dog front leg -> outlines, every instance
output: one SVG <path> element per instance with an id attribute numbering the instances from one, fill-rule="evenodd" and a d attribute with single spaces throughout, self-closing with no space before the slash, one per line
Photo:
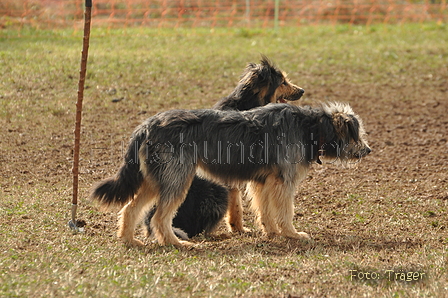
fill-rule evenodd
<path id="1" fill-rule="evenodd" d="M 243 210 L 240 190 L 236 188 L 232 188 L 229 192 L 229 202 L 227 212 L 227 221 L 228 227 L 231 232 L 248 232 L 243 226 L 243 222 L 242 218 L 243 214 Z"/>
<path id="2" fill-rule="evenodd" d="M 311 238 L 306 232 L 297 232 L 293 225 L 294 211 L 294 203 L 293 196 L 295 187 L 285 187 L 279 191 L 280 196 L 276 202 L 276 206 L 278 211 L 277 218 L 277 223 L 281 231 L 280 234 L 288 238 L 307 240 Z"/>
<path id="3" fill-rule="evenodd" d="M 271 237 L 280 234 L 275 220 L 278 211 L 273 204 L 272 200 L 274 197 L 271 192 L 273 189 L 269 182 L 264 184 L 252 182 L 248 183 L 248 193 L 252 198 L 252 207 L 258 214 L 258 222 L 261 227 L 268 237 Z"/>

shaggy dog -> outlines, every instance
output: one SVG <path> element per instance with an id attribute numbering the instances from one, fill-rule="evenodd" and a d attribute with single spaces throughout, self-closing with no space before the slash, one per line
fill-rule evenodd
<path id="1" fill-rule="evenodd" d="M 225 215 L 228 207 L 228 196 L 229 192 L 227 188 L 211 181 L 195 176 L 186 198 L 173 220 L 173 229 L 177 237 L 186 240 L 203 232 L 208 236 L 214 231 L 217 225 Z M 150 225 L 151 220 L 157 209 L 155 206 L 148 213 L 145 218 L 145 224 L 147 228 L 147 235 L 151 237 L 152 233 Z"/>
<path id="2" fill-rule="evenodd" d="M 172 222 L 177 210 L 185 199 L 197 171 L 201 172 L 203 176 L 234 187 L 246 182 L 253 207 L 257 211 L 259 224 L 267 235 L 280 235 L 296 239 L 309 239 L 308 234 L 296 231 L 292 223 L 294 213 L 293 198 L 297 184 L 305 177 L 310 164 L 323 158 L 344 164 L 356 162 L 371 152 L 365 138 L 365 133 L 360 119 L 347 104 L 331 103 L 314 108 L 293 106 L 288 104 L 271 104 L 244 112 L 212 110 L 172 110 L 154 115 L 137 127 L 132 136 L 131 142 L 125 157 L 125 162 L 115 177 L 104 180 L 94 188 L 92 196 L 103 205 L 125 205 L 120 212 L 118 237 L 130 245 L 144 245 L 134 237 L 134 231 L 144 212 L 156 204 L 157 208 L 150 224 L 160 245 L 190 246 L 189 241 L 180 241 L 173 232 Z"/>
<path id="3" fill-rule="evenodd" d="M 244 232 L 242 217 L 243 212 L 240 191 L 236 188 L 227 189 L 218 184 L 195 177 L 185 200 L 178 210 L 177 214 L 173 221 L 176 235 L 185 240 L 204 231 L 206 235 L 211 233 L 216 227 L 227 211 L 227 222 L 231 232 Z M 284 103 L 297 100 L 304 94 L 304 90 L 289 81 L 286 74 L 278 68 L 266 57 L 262 56 L 260 64 L 251 63 L 247 65 L 238 84 L 229 96 L 223 98 L 212 108 L 222 110 L 247 110 L 265 105 L 269 103 Z M 145 218 L 145 222 L 147 229 L 147 235 L 151 235 L 150 222 L 157 206 L 148 212 Z"/>

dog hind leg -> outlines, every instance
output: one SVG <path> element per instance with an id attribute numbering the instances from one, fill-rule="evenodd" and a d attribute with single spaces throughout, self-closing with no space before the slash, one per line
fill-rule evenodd
<path id="1" fill-rule="evenodd" d="M 172 222 L 177 210 L 184 200 L 185 199 L 181 197 L 177 197 L 179 198 L 164 200 L 160 200 L 160 202 L 157 206 L 156 212 L 155 212 L 150 224 L 155 237 L 160 245 L 168 245 L 170 244 L 178 247 L 187 246 L 191 246 L 192 243 L 185 241 L 181 241 L 178 239 L 173 231 Z"/>
<path id="2" fill-rule="evenodd" d="M 156 195 L 156 188 L 152 187 L 145 181 L 144 181 L 139 191 L 133 200 L 132 200 L 122 208 L 119 214 L 118 230 L 117 235 L 121 240 L 127 244 L 135 246 L 144 246 L 143 242 L 134 238 L 134 232 L 136 227 L 145 211 L 151 207 L 154 202 L 154 198 Z"/>
<path id="3" fill-rule="evenodd" d="M 157 204 L 157 207 L 153 217 L 150 223 L 151 228 L 156 238 L 160 245 L 168 245 L 170 244 L 179 247 L 185 246 L 186 247 L 192 246 L 193 244 L 187 241 L 181 241 L 178 239 L 173 231 L 172 222 L 178 209 L 185 199 L 192 182 L 195 173 L 193 168 L 191 171 L 186 171 L 183 173 L 179 172 L 176 178 L 170 180 L 166 179 L 165 182 L 161 182 L 161 187 L 160 198 Z M 171 178 L 176 176 L 170 175 Z"/>

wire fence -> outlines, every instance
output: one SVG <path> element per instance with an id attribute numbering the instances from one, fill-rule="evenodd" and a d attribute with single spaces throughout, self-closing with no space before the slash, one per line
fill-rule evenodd
<path id="1" fill-rule="evenodd" d="M 393 24 L 407 22 L 434 22 L 445 23 L 448 19 L 447 0 L 93 0 L 92 18 L 96 26 L 117 27 L 129 26 L 156 27 L 249 27 L 297 26 L 327 23 L 366 24 L 382 23 Z M 84 0 L 1 0 L 0 5 L 0 29 L 9 26 L 22 26 L 26 25 L 38 28 L 49 28 L 75 26 L 80 26 L 77 22 L 83 18 Z"/>

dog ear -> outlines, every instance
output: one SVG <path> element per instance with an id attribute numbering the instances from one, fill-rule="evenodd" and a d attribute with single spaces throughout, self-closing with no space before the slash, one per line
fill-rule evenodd
<path id="1" fill-rule="evenodd" d="M 279 69 L 276 66 L 267 56 L 263 55 L 261 55 L 260 68 L 260 72 L 259 74 L 261 78 L 265 81 L 269 80 L 269 83 L 275 83 L 271 81 L 273 77 L 275 77 L 276 73 L 281 73 Z M 280 85 L 283 82 L 279 82 Z"/>
<path id="2" fill-rule="evenodd" d="M 267 56 L 263 55 L 261 55 L 261 59 L 260 63 L 261 65 L 269 68 L 273 67 L 273 63 L 271 62 Z"/>
<path id="3" fill-rule="evenodd" d="M 250 79 L 250 75 L 258 71 L 259 67 L 259 65 L 254 63 L 248 63 L 245 69 L 245 70 L 241 76 L 240 80 L 246 80 Z"/>
<path id="4" fill-rule="evenodd" d="M 262 64 L 258 64 L 250 63 L 247 67 L 245 82 L 253 91 L 255 93 L 259 92 L 260 90 L 260 86 L 264 85 L 266 80 L 269 79 L 269 68 L 266 67 Z"/>
<path id="5" fill-rule="evenodd" d="M 266 82 L 270 80 L 271 76 L 271 68 L 269 67 L 263 66 L 265 65 L 260 65 L 259 69 L 257 70 L 258 72 L 258 76 L 259 82 L 260 84 L 264 84 Z"/>
<path id="6" fill-rule="evenodd" d="M 349 116 L 350 119 L 347 124 L 348 125 L 348 129 L 351 139 L 352 139 L 356 142 L 360 141 L 359 140 L 359 123 L 357 119 L 357 118 L 352 115 Z"/>
<path id="7" fill-rule="evenodd" d="M 254 77 L 260 72 L 260 65 L 253 63 L 249 63 L 246 67 L 245 71 L 244 72 L 241 76 L 240 79 L 240 83 L 244 86 L 252 86 L 254 81 Z"/>
<path id="8" fill-rule="evenodd" d="M 352 139 L 356 142 L 360 141 L 359 140 L 359 126 L 358 122 L 355 117 L 348 115 L 344 113 L 334 113 L 332 119 L 333 125 L 338 136 L 342 139 L 348 142 Z"/>

